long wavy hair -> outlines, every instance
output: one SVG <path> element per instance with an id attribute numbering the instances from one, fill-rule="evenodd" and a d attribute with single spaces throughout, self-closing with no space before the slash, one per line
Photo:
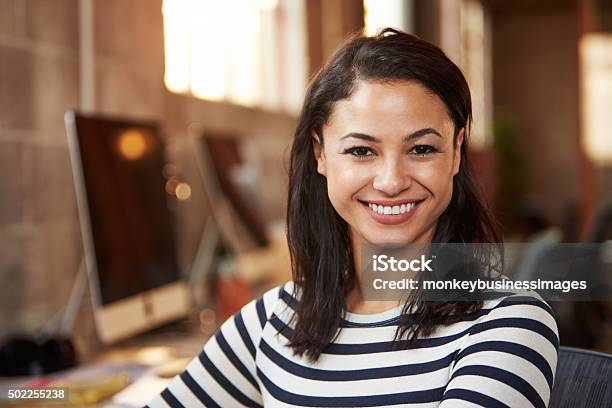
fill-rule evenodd
<path id="1" fill-rule="evenodd" d="M 295 326 L 288 343 L 295 353 L 316 360 L 338 333 L 346 308 L 345 298 L 356 283 L 348 225 L 337 213 L 328 198 L 326 178 L 317 172 L 312 135 L 317 135 L 323 145 L 325 138 L 322 129 L 328 120 L 335 102 L 350 97 L 358 81 L 416 81 L 438 96 L 444 103 L 454 126 L 454 143 L 461 129 L 465 132 L 460 154 L 461 158 L 460 167 L 453 180 L 453 194 L 449 205 L 439 218 L 432 242 L 445 243 L 501 243 L 494 221 L 470 172 L 468 151 L 469 133 L 472 118 L 470 90 L 461 70 L 437 47 L 412 35 L 394 29 L 386 28 L 373 37 L 355 36 L 343 44 L 313 79 L 308 87 L 291 151 L 287 217 L 287 237 L 291 256 L 296 302 Z M 461 320 L 480 309 L 483 301 L 425 301 L 413 296 L 405 305 L 396 334 L 396 339 L 405 338 L 408 344 L 419 336 L 429 336 L 438 325 L 446 325 Z"/>

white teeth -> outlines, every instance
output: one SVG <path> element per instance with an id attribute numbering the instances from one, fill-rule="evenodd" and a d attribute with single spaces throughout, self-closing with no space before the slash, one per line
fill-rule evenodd
<path id="1" fill-rule="evenodd" d="M 408 203 L 400 205 L 392 206 L 387 206 L 379 205 L 371 203 L 368 203 L 369 208 L 370 208 L 375 212 L 382 215 L 396 215 L 403 214 L 412 210 L 417 203 Z"/>

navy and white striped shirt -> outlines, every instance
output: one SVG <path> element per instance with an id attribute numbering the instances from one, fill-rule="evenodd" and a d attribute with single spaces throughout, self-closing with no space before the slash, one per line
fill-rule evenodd
<path id="1" fill-rule="evenodd" d="M 167 388 L 148 405 L 152 408 L 163 407 L 367 407 L 396 406 L 442 407 L 475 406 L 498 407 L 546 407 L 549 401 L 555 373 L 559 343 L 557 326 L 549 306 L 532 291 L 486 302 L 476 317 L 447 326 L 440 326 L 430 337 L 418 339 L 409 349 L 398 349 L 393 340 L 401 312 L 401 307 L 373 315 L 346 314 L 339 335 L 315 363 L 294 355 L 287 345 L 287 337 L 277 332 L 292 317 L 292 282 L 267 292 L 262 298 L 252 301 L 226 322 L 182 374 L 173 379 Z"/>

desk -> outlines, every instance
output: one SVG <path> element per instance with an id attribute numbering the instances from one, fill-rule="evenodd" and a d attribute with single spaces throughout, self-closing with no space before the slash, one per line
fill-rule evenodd
<path id="1" fill-rule="evenodd" d="M 141 377 L 137 379 L 135 383 L 147 381 L 157 378 L 154 373 L 156 367 L 173 360 L 180 359 L 185 360 L 184 365 L 194 357 L 198 355 L 209 337 L 207 334 L 202 333 L 199 328 L 186 322 L 180 322 L 179 324 L 171 325 L 124 341 L 109 348 L 96 357 L 93 364 L 124 363 L 148 363 L 152 368 Z M 118 405 L 113 403 L 111 398 L 92 406 L 98 408 L 107 408 L 124 407 L 127 405 Z M 170 378 L 165 379 L 158 379 L 157 382 L 164 381 L 168 382 Z M 129 387 L 135 388 L 139 384 L 133 384 Z"/>
<path id="2" fill-rule="evenodd" d="M 128 373 L 135 382 L 128 387 L 137 387 L 139 381 L 160 384 L 171 379 L 157 379 L 153 372 L 164 363 L 181 359 L 185 362 L 198 355 L 209 336 L 201 331 L 195 326 L 182 321 L 126 340 L 106 348 L 92 358 L 75 368 L 58 374 L 63 377 L 82 378 L 81 375 L 89 379 L 92 372 Z M 114 403 L 113 396 L 95 404 L 86 406 L 94 408 L 124 408 L 128 406 Z M 41 407 L 41 404 L 21 404 L 8 406 L 31 407 Z M 48 406 L 73 408 L 77 405 L 58 404 Z M 0 389 L 6 383 L 5 379 L 0 379 Z"/>

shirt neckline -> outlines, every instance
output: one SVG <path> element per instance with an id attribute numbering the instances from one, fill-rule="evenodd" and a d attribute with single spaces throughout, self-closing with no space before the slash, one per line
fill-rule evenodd
<path id="1" fill-rule="evenodd" d="M 357 323 L 378 323 L 387 321 L 400 316 L 402 310 L 404 306 L 403 304 L 395 307 L 386 311 L 376 313 L 372 314 L 362 314 L 345 311 L 344 318 L 347 321 Z"/>

